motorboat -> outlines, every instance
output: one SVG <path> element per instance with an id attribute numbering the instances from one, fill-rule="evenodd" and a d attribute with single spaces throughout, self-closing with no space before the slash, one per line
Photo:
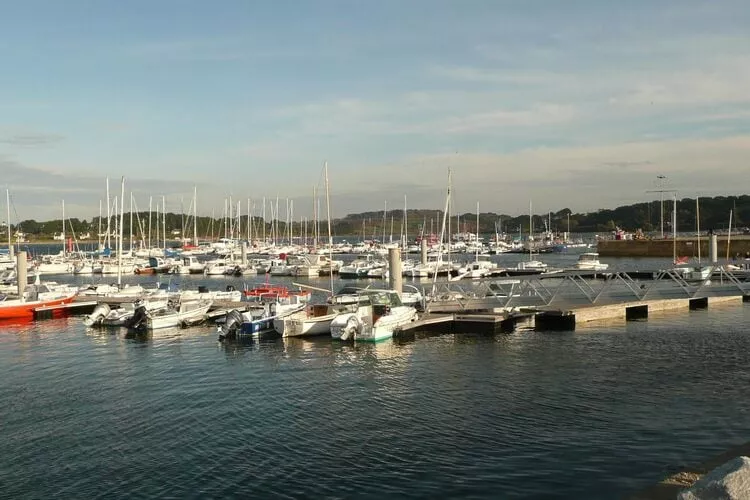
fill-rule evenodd
<path id="1" fill-rule="evenodd" d="M 179 293 L 180 300 L 192 300 L 205 299 L 239 302 L 242 298 L 242 293 L 240 290 L 236 290 L 233 285 L 227 285 L 226 290 L 210 290 L 205 286 L 199 286 L 197 290 L 181 290 Z"/>
<path id="2" fill-rule="evenodd" d="M 339 270 L 339 277 L 343 279 L 351 279 L 366 278 L 370 270 L 376 267 L 372 255 L 367 255 L 356 259 L 347 265 L 341 266 Z"/>
<path id="3" fill-rule="evenodd" d="M 94 326 L 115 327 L 125 326 L 130 319 L 134 316 L 136 310 L 141 306 L 145 307 L 145 310 L 153 314 L 168 307 L 168 301 L 165 299 L 157 300 L 139 300 L 135 302 L 126 302 L 115 308 L 110 307 L 107 303 L 103 302 L 98 304 L 92 313 L 84 319 L 84 324 L 90 327 Z"/>
<path id="4" fill-rule="evenodd" d="M 201 262 L 193 255 L 187 255 L 183 254 L 181 263 L 177 265 L 177 270 L 179 274 L 203 274 L 205 269 L 205 264 Z"/>
<path id="5" fill-rule="evenodd" d="M 311 305 L 302 310 L 274 320 L 274 330 L 279 333 L 282 337 L 322 335 L 329 333 L 331 323 L 335 317 L 344 312 L 356 310 L 357 304 L 335 304 L 317 304 Z"/>
<path id="6" fill-rule="evenodd" d="M 79 288 L 78 293 L 83 296 L 101 297 L 137 298 L 147 292 L 141 285 L 135 285 L 125 284 L 121 285 L 113 284 L 91 284 Z"/>
<path id="7" fill-rule="evenodd" d="M 606 270 L 608 268 L 608 264 L 599 262 L 599 254 L 594 252 L 586 252 L 579 255 L 578 260 L 574 267 L 577 270 L 600 271 Z"/>
<path id="8" fill-rule="evenodd" d="M 26 287 L 22 297 L 11 299 L 6 295 L 0 295 L 0 320 L 22 318 L 33 318 L 35 309 L 60 305 L 69 303 L 73 301 L 76 295 L 75 291 L 68 288 L 53 289 L 45 284 L 34 284 Z"/>
<path id="9" fill-rule="evenodd" d="M 366 289 L 361 292 L 361 299 L 358 303 L 356 310 L 340 314 L 333 319 L 330 326 L 332 339 L 376 341 L 387 339 L 392 337 L 395 331 L 417 319 L 417 310 L 413 307 L 403 305 L 397 292 L 393 290 L 386 290 Z"/>
<path id="10" fill-rule="evenodd" d="M 454 279 L 461 279 L 465 278 L 472 279 L 479 279 L 491 276 L 496 271 L 498 267 L 496 263 L 486 259 L 479 258 L 478 254 L 476 260 L 463 266 L 458 271 L 458 275 Z"/>
<path id="11" fill-rule="evenodd" d="M 219 339 L 231 338 L 240 335 L 258 335 L 274 331 L 274 321 L 303 310 L 305 306 L 304 302 L 299 301 L 297 296 L 279 298 L 273 301 L 258 302 L 250 306 L 249 310 L 242 312 L 234 309 L 227 312 L 223 324 L 219 326 Z"/>
<path id="12" fill-rule="evenodd" d="M 364 288 L 353 286 L 345 286 L 327 300 L 329 304 L 351 305 L 358 304 L 362 299 L 362 293 L 371 290 L 370 286 Z M 424 304 L 424 297 L 422 293 L 415 285 L 402 284 L 401 303 L 404 305 L 418 308 L 422 308 Z"/>
<path id="13" fill-rule="evenodd" d="M 140 330 L 144 329 L 151 330 L 174 327 L 188 326 L 205 321 L 206 315 L 212 304 L 211 300 L 202 300 L 181 300 L 177 303 L 171 303 L 169 307 L 160 311 L 151 312 L 143 305 L 137 307 L 134 316 L 124 325 L 129 328 Z"/>
<path id="14" fill-rule="evenodd" d="M 233 269 L 233 265 L 229 262 L 223 259 L 216 260 L 210 261 L 206 263 L 204 274 L 208 276 L 222 276 L 226 274 L 227 269 Z"/>
<path id="15" fill-rule="evenodd" d="M 545 263 L 537 260 L 521 261 L 513 268 L 506 268 L 500 275 L 511 276 L 534 275 L 544 273 L 548 271 L 548 265 Z"/>

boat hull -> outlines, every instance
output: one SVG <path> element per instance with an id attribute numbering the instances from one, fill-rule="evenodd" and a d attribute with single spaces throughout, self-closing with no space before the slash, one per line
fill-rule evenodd
<path id="1" fill-rule="evenodd" d="M 0 301 L 0 320 L 22 318 L 33 318 L 35 308 L 48 307 L 66 304 L 72 302 L 75 296 L 69 296 L 58 299 L 41 301 L 33 301 L 21 303 L 16 303 L 5 305 Z"/>

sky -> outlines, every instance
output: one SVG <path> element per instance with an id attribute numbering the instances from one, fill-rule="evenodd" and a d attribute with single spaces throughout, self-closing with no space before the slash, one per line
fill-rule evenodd
<path id="1" fill-rule="evenodd" d="M 149 197 L 166 198 L 167 211 L 187 210 L 197 185 L 199 214 L 221 213 L 227 197 L 260 214 L 261 199 L 280 200 L 282 219 L 287 198 L 294 200 L 294 218 L 312 215 L 314 189 L 324 194 L 323 165 L 327 160 L 332 216 L 401 207 L 443 208 L 451 169 L 453 212 L 472 212 L 527 213 L 530 200 L 536 213 L 569 208 L 579 213 L 659 198 L 653 189 L 677 190 L 681 197 L 748 193 L 750 144 L 750 5 L 746 0 L 605 2 L 598 0 L 377 0 L 249 0 L 191 1 L 26 0 L 4 2 L 0 29 L 0 187 L 11 190 L 11 221 L 59 219 L 64 199 L 67 217 L 96 217 L 108 177 L 113 198 L 120 190 L 120 177 L 141 211 L 147 209 Z"/>

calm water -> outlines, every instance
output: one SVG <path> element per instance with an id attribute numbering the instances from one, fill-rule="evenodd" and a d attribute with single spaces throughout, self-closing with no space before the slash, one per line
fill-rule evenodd
<path id="1" fill-rule="evenodd" d="M 131 338 L 123 331 L 87 330 L 77 317 L 0 328 L 0 489 L 7 498 L 74 497 L 312 497 L 616 498 L 652 483 L 681 465 L 697 463 L 733 445 L 750 440 L 750 333 L 746 332 L 750 306 L 735 305 L 701 311 L 654 316 L 647 322 L 615 323 L 565 333 L 521 332 L 509 335 L 420 335 L 414 340 L 352 345 L 324 339 L 299 339 L 219 344 L 213 327 L 163 331 L 150 337 Z M 206 281 L 216 286 L 243 281 L 220 278 Z"/>

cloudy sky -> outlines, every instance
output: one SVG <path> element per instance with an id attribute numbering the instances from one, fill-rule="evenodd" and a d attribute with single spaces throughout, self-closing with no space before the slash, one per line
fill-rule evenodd
<path id="1" fill-rule="evenodd" d="M 473 211 L 478 201 L 483 211 L 524 213 L 531 199 L 538 213 L 568 207 L 579 212 L 647 200 L 660 175 L 683 196 L 747 193 L 750 153 L 750 7 L 746 0 L 698 1 L 694 0 L 606 2 L 598 0 L 418 0 L 140 1 L 23 0 L 3 3 L 0 44 L 0 187 L 11 189 L 13 220 L 57 218 L 64 198 L 69 216 L 88 218 L 97 214 L 107 175 L 115 192 L 123 175 L 140 209 L 148 206 L 148 196 L 166 196 L 169 211 L 189 204 L 193 185 L 198 185 L 200 213 L 221 212 L 224 199 L 294 198 L 295 216 L 310 215 L 313 186 L 322 187 L 322 163 L 328 160 L 333 215 L 402 206 L 405 194 L 411 208 L 442 208 L 449 167 L 453 170 L 454 203 L 458 211 Z"/>

